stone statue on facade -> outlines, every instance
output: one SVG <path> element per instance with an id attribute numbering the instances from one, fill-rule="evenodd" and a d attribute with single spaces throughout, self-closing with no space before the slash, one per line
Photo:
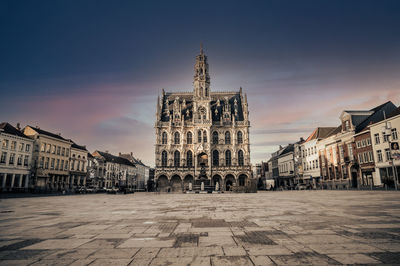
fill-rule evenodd
<path id="1" fill-rule="evenodd" d="M 218 191 L 219 191 L 219 182 L 216 182 L 215 190 Z"/>
<path id="2" fill-rule="evenodd" d="M 189 186 L 189 191 L 192 191 L 192 183 L 190 181 Z"/>
<path id="3" fill-rule="evenodd" d="M 201 182 L 201 191 L 204 191 L 204 182 Z"/>

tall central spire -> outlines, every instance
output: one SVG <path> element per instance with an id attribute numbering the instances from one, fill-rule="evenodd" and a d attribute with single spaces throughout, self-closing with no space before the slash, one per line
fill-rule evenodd
<path id="1" fill-rule="evenodd" d="M 196 57 L 196 61 L 194 71 L 194 96 L 198 98 L 208 98 L 210 93 L 210 79 L 207 60 L 207 56 L 204 54 L 203 50 L 203 46 L 204 45 L 200 44 L 200 54 Z"/>

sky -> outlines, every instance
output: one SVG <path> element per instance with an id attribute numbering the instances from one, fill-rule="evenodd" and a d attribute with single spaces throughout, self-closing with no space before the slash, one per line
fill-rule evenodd
<path id="1" fill-rule="evenodd" d="M 344 110 L 370 109 L 389 100 L 398 106 L 400 101 L 400 1 L 341 0 L 331 1 L 320 0 L 234 1 L 118 1 L 86 0 L 34 1 L 2 0 L 0 7 L 0 121 L 36 126 L 74 140 L 77 144 L 86 145 L 89 151 L 107 150 L 115 154 L 131 152 L 150 166 L 154 166 L 155 120 L 156 99 L 162 88 L 168 91 L 192 91 L 195 58 L 202 42 L 209 62 L 212 91 L 233 91 L 242 87 L 248 98 L 251 125 L 250 136 L 252 164 L 267 159 L 279 146 L 305 138 L 318 126 L 338 126 L 340 113 Z"/>

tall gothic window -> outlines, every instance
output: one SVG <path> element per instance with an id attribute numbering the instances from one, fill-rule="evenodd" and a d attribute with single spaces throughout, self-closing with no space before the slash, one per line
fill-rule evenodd
<path id="1" fill-rule="evenodd" d="M 202 132 L 200 129 L 198 132 L 198 143 L 201 143 L 202 141 Z"/>
<path id="2" fill-rule="evenodd" d="M 213 140 L 213 144 L 218 144 L 218 137 L 219 139 L 218 132 L 216 131 L 213 132 L 213 138 L 212 136 Z"/>
<path id="3" fill-rule="evenodd" d="M 187 134 L 187 144 L 192 144 L 192 133 L 189 131 Z"/>
<path id="4" fill-rule="evenodd" d="M 180 136 L 179 132 L 175 132 L 174 137 L 174 143 L 176 144 L 180 144 Z"/>
<path id="5" fill-rule="evenodd" d="M 230 150 L 227 150 L 225 153 L 225 165 L 227 166 L 231 166 L 231 154 Z"/>
<path id="6" fill-rule="evenodd" d="M 162 134 L 162 144 L 167 144 L 167 134 L 168 133 L 164 132 Z"/>
<path id="7" fill-rule="evenodd" d="M 242 150 L 239 150 L 238 153 L 238 162 L 239 166 L 243 166 L 244 164 L 244 155 Z"/>
<path id="8" fill-rule="evenodd" d="M 167 162 L 168 158 L 167 153 L 168 152 L 164 151 L 162 153 L 161 163 L 163 167 L 166 167 L 167 166 Z"/>
<path id="9" fill-rule="evenodd" d="M 237 134 L 237 140 L 238 144 L 242 144 L 243 142 L 243 135 L 241 131 L 238 131 Z"/>
<path id="10" fill-rule="evenodd" d="M 203 142 L 206 143 L 207 143 L 207 132 L 205 131 L 203 131 Z"/>
<path id="11" fill-rule="evenodd" d="M 191 151 L 189 150 L 187 153 L 187 159 L 186 157 L 187 165 L 188 167 L 192 167 L 193 165 L 193 156 Z"/>
<path id="12" fill-rule="evenodd" d="M 179 167 L 180 165 L 180 153 L 179 151 L 175 151 L 174 154 L 174 165 L 175 167 Z"/>
<path id="13" fill-rule="evenodd" d="M 219 152 L 216 150 L 214 150 L 212 156 L 213 167 L 214 166 L 219 166 Z"/>
<path id="14" fill-rule="evenodd" d="M 230 133 L 231 132 L 227 131 L 225 133 L 225 144 L 231 144 L 231 138 Z"/>

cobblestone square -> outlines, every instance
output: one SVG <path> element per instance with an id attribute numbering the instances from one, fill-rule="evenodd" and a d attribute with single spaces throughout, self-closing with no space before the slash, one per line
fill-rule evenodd
<path id="1" fill-rule="evenodd" d="M 397 264 L 400 260 L 400 193 L 387 191 L 325 191 L 314 191 L 261 192 L 254 194 L 171 194 L 139 193 L 123 195 L 96 194 L 5 199 L 0 200 L 0 265 L 189 265 L 272 265 L 381 264 Z"/>

